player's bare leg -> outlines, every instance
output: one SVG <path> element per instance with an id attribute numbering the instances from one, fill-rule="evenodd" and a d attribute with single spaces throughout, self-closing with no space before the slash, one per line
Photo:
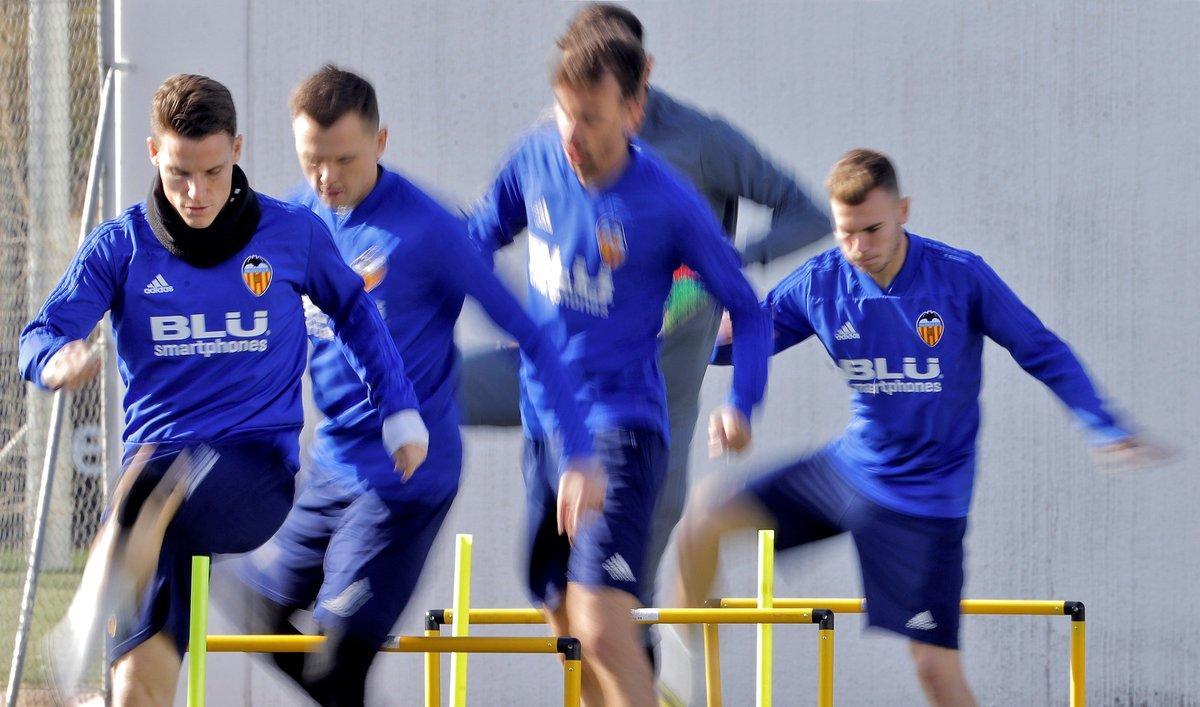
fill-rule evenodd
<path id="1" fill-rule="evenodd" d="M 556 609 L 543 608 L 552 636 L 561 637 L 569 636 L 579 638 L 573 630 L 568 615 L 565 599 Z M 588 657 L 586 649 L 583 654 L 585 661 L 582 666 L 581 675 L 581 694 L 584 702 L 588 704 L 603 704 L 602 690 L 594 672 L 586 661 Z"/>
<path id="2" fill-rule="evenodd" d="M 161 707 L 173 703 L 181 660 L 171 638 L 160 632 L 139 645 L 116 661 L 112 669 L 112 692 L 113 704 L 119 707 Z"/>
<path id="3" fill-rule="evenodd" d="M 912 641 L 910 647 L 920 684 L 930 704 L 939 707 L 975 707 L 977 703 L 967 683 L 958 650 Z"/>
<path id="4" fill-rule="evenodd" d="M 652 705 L 657 703 L 651 667 L 644 648 L 641 633 L 631 617 L 631 610 L 641 605 L 635 596 L 623 591 L 606 587 L 591 587 L 569 582 L 563 606 L 569 619 L 568 628 L 581 642 L 583 650 L 584 703 L 591 706 L 606 705 L 611 707 Z"/>
<path id="5" fill-rule="evenodd" d="M 163 537 L 185 494 L 191 466 L 187 452 L 179 455 L 142 506 L 132 526 L 123 529 L 118 521 L 129 493 L 153 452 L 149 446 L 139 450 L 122 476 L 114 493 L 113 511 L 97 534 L 78 590 L 65 617 L 51 632 L 49 650 L 51 667 L 60 698 L 67 699 L 74 693 L 92 652 L 100 625 L 109 616 L 115 621 L 133 613 L 157 564 Z"/>
<path id="6" fill-rule="evenodd" d="M 673 602 L 683 606 L 701 606 L 710 595 L 719 559 L 721 537 L 734 530 L 772 527 L 772 522 L 762 507 L 742 494 L 725 492 L 721 497 L 711 493 L 700 495 L 685 514 L 676 530 L 677 578 L 675 584 Z"/>

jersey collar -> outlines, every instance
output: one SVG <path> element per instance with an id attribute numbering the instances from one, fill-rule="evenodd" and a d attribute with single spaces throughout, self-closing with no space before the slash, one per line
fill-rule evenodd
<path id="1" fill-rule="evenodd" d="M 380 165 L 378 170 L 376 183 L 367 196 L 354 207 L 344 221 L 339 224 L 335 210 L 330 208 L 314 196 L 319 216 L 333 232 L 362 223 L 376 210 L 383 201 L 386 194 L 392 190 L 399 176 Z"/>
<path id="2" fill-rule="evenodd" d="M 861 290 L 869 297 L 899 296 L 907 291 L 920 267 L 920 262 L 924 248 L 923 239 L 905 230 L 905 234 L 908 239 L 908 246 L 904 263 L 896 277 L 887 289 L 883 289 L 867 274 L 845 261 L 850 268 Z"/>

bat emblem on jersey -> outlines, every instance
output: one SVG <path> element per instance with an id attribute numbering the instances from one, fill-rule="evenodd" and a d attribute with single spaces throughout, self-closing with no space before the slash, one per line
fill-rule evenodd
<path id="1" fill-rule="evenodd" d="M 378 286 L 387 274 L 387 256 L 376 246 L 371 246 L 354 260 L 351 264 L 351 268 L 363 278 L 365 291 L 370 292 Z"/>
<path id="2" fill-rule="evenodd" d="M 272 267 L 267 260 L 257 255 L 251 255 L 245 259 L 242 268 L 242 279 L 251 293 L 258 297 L 263 295 L 270 285 L 272 280 Z"/>
<path id="3" fill-rule="evenodd" d="M 610 215 L 603 215 L 597 222 L 596 229 L 598 249 L 602 260 L 610 269 L 615 271 L 624 263 L 627 257 L 627 246 L 623 226 L 620 221 Z"/>
<path id="4" fill-rule="evenodd" d="M 931 310 L 927 310 L 918 317 L 916 324 L 917 333 L 920 337 L 928 346 L 932 347 L 936 346 L 942 337 L 945 327 L 944 322 L 940 315 L 935 311 Z"/>

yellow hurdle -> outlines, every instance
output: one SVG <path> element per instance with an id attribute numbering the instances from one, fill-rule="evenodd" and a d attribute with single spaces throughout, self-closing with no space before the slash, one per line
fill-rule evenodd
<path id="1" fill-rule="evenodd" d="M 773 634 L 771 625 L 761 623 L 756 626 L 756 704 L 760 707 L 770 707 L 772 702 L 772 668 Z M 757 609 L 769 609 L 773 608 L 774 580 L 774 530 L 765 529 L 758 532 L 758 586 Z"/>
<path id="2" fill-rule="evenodd" d="M 1071 618 L 1070 651 L 1070 689 L 1069 706 L 1074 707 L 1086 707 L 1086 623 L 1085 608 L 1083 602 L 1058 600 L 988 599 L 963 599 L 960 604 L 960 612 L 965 615 L 1065 615 Z M 776 598 L 773 604 L 779 608 L 791 608 L 817 606 L 828 608 L 837 613 L 861 613 L 865 611 L 865 600 L 860 598 L 822 598 L 802 597 L 798 598 Z M 709 599 L 709 605 L 737 609 L 745 609 L 757 606 L 758 598 L 751 597 Z"/>
<path id="3" fill-rule="evenodd" d="M 210 558 L 206 556 L 192 556 L 192 563 L 189 644 L 198 648 L 189 654 L 188 660 L 189 668 L 187 699 L 187 707 L 202 707 L 206 701 L 206 653 L 205 646 L 209 600 L 209 584 Z"/>
<path id="4" fill-rule="evenodd" d="M 581 699 L 581 648 L 578 640 L 573 638 L 539 637 L 445 637 L 427 636 L 395 636 L 387 638 L 380 651 L 395 653 L 464 653 L 546 654 L 562 653 L 564 657 L 564 707 L 578 707 Z M 288 652 L 317 652 L 325 640 L 323 636 L 301 635 L 212 635 L 207 637 L 208 652 L 242 652 L 265 653 Z M 427 704 L 437 705 L 436 701 L 429 703 L 430 689 L 427 683 L 426 690 Z"/>
<path id="5" fill-rule="evenodd" d="M 440 707 L 441 683 L 441 653 L 427 652 L 424 656 L 425 679 L 424 684 L 424 704 L 429 706 Z M 425 632 L 425 637 L 439 637 L 441 625 L 431 624 L 427 617 Z"/>
<path id="6" fill-rule="evenodd" d="M 453 601 L 456 617 L 452 624 L 452 636 L 457 637 L 466 637 L 469 632 L 469 611 L 473 537 L 468 534 L 457 534 L 456 538 L 455 567 Z M 451 667 L 450 680 L 451 684 L 450 707 L 466 707 L 467 699 L 467 682 L 468 654 L 455 653 L 451 655 Z"/>
<path id="7" fill-rule="evenodd" d="M 705 645 L 706 694 L 709 707 L 719 707 L 722 703 L 720 677 L 718 624 L 811 623 L 818 625 L 818 707 L 831 707 L 833 703 L 834 611 L 802 607 L 777 608 L 772 609 L 674 608 L 649 608 L 632 610 L 634 622 L 645 624 L 700 624 L 704 625 Z M 470 622 L 476 624 L 538 624 L 546 622 L 542 611 L 534 609 L 473 609 L 470 613 Z M 452 609 L 429 610 L 426 615 L 427 636 L 436 628 L 453 621 L 454 613 Z M 440 675 L 426 673 L 426 695 L 434 689 L 430 687 L 440 683 Z"/>

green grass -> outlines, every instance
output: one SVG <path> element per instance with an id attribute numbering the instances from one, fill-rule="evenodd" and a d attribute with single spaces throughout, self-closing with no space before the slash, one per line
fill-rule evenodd
<path id="1" fill-rule="evenodd" d="M 81 551 L 74 553 L 70 569 L 44 572 L 40 575 L 35 600 L 33 625 L 28 644 L 22 679 L 23 704 L 37 703 L 36 690 L 48 688 L 50 681 L 43 646 L 44 637 L 65 613 L 80 581 L 86 555 Z M 0 658 L 4 659 L 0 671 L 0 686 L 6 686 L 19 617 L 22 592 L 25 579 L 25 556 L 23 552 L 9 550 L 0 553 L 0 642 Z M 99 688 L 102 680 L 101 657 L 97 654 L 94 670 L 89 671 L 91 678 L 87 685 Z"/>

